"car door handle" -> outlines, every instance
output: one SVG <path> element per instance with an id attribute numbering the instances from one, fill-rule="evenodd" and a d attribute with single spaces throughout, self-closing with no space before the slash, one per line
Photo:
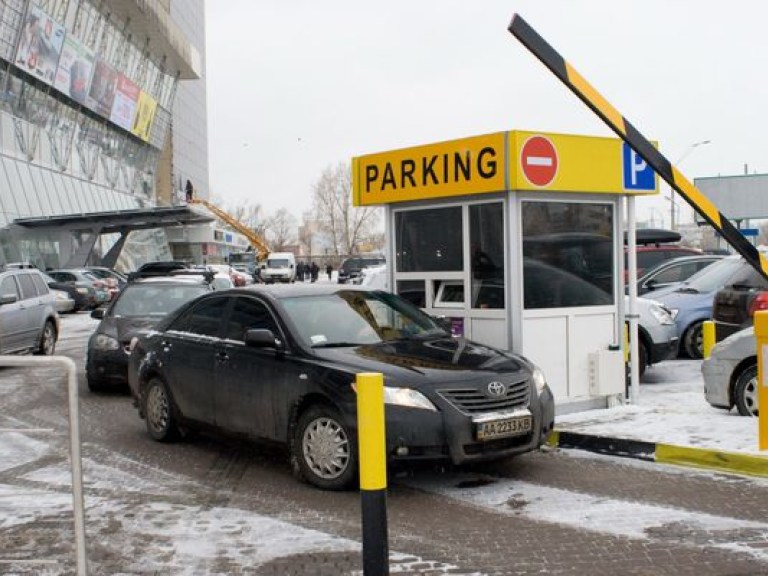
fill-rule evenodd
<path id="1" fill-rule="evenodd" d="M 217 361 L 221 362 L 225 362 L 228 361 L 229 357 L 228 353 L 224 351 L 221 351 L 216 353 L 216 357 Z"/>
<path id="2" fill-rule="evenodd" d="M 171 348 L 171 346 L 170 342 L 166 341 L 162 341 L 161 344 L 161 348 L 163 351 L 164 352 L 169 352 Z"/>

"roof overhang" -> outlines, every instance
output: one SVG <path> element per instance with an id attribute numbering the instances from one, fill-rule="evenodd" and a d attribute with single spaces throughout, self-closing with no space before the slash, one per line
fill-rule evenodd
<path id="1" fill-rule="evenodd" d="M 195 211 L 185 206 L 179 207 L 160 207 L 115 211 L 75 214 L 15 219 L 13 224 L 27 229 L 41 230 L 58 229 L 81 230 L 85 229 L 96 230 L 101 234 L 108 233 L 124 232 L 134 230 L 202 224 L 213 222 L 213 217 Z"/>

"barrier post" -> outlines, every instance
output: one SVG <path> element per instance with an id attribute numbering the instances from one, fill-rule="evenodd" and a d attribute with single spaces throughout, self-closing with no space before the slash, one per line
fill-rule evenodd
<path id="1" fill-rule="evenodd" d="M 757 390 L 759 414 L 758 419 L 758 446 L 759 450 L 768 450 L 768 408 L 768 374 L 765 373 L 768 368 L 768 311 L 757 311 L 754 315 L 754 331 L 756 339 L 758 366 Z"/>
<path id="2" fill-rule="evenodd" d="M 709 320 L 703 322 L 703 357 L 708 359 L 711 354 L 712 349 L 715 344 L 715 325 L 713 321 Z"/>
<path id="3" fill-rule="evenodd" d="M 363 576 L 389 576 L 386 500 L 387 479 L 386 474 L 386 445 L 383 377 L 382 373 L 360 373 L 356 378 L 359 457 L 362 521 Z"/>

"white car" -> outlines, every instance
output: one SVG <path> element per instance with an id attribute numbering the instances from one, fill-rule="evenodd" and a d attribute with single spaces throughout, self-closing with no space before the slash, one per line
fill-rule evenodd
<path id="1" fill-rule="evenodd" d="M 51 289 L 50 288 L 50 292 L 54 295 L 55 299 L 55 304 L 56 310 L 59 314 L 63 313 L 72 312 L 75 307 L 75 301 L 70 297 L 68 293 L 61 290 Z"/>
<path id="2" fill-rule="evenodd" d="M 716 344 L 713 348 L 709 357 L 703 360 L 701 368 L 704 380 L 704 393 L 706 401 L 714 407 L 729 410 L 735 405 L 740 415 L 748 416 L 758 416 L 757 357 L 757 350 L 753 326 L 733 334 Z"/>

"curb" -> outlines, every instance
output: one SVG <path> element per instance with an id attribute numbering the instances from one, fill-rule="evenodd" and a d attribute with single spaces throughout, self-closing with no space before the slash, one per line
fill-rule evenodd
<path id="1" fill-rule="evenodd" d="M 698 448 L 685 447 L 667 444 L 599 436 L 556 430 L 551 435 L 548 442 L 549 446 L 570 449 L 579 449 L 607 455 L 631 458 L 654 462 L 721 471 L 759 477 L 768 479 L 768 456 L 760 456 Z"/>

